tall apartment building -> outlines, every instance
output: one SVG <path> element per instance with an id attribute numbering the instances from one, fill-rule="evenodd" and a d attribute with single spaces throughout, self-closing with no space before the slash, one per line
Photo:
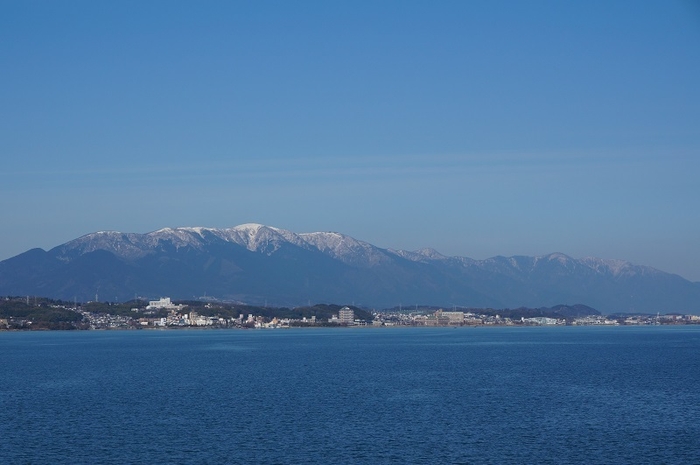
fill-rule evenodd
<path id="1" fill-rule="evenodd" d="M 339 310 L 338 321 L 341 324 L 346 324 L 350 325 L 354 324 L 354 311 L 348 307 L 344 307 Z"/>

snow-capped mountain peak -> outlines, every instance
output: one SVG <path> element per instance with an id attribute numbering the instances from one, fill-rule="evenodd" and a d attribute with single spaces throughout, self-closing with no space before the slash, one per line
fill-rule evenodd
<path id="1" fill-rule="evenodd" d="M 335 232 L 316 232 L 314 233 L 303 233 L 298 236 L 311 246 L 328 255 L 349 264 L 370 266 L 390 258 L 382 250 L 366 242 L 360 241 L 349 236 Z"/>
<path id="2" fill-rule="evenodd" d="M 460 302 L 464 305 L 512 306 L 525 305 L 552 305 L 566 301 L 587 303 L 609 312 L 684 308 L 700 310 L 700 283 L 691 283 L 680 277 L 624 261 L 593 258 L 576 259 L 561 253 L 537 256 L 498 256 L 480 260 L 443 255 L 428 247 L 411 252 L 381 248 L 337 232 L 297 233 L 254 223 L 223 229 L 196 227 L 165 228 L 144 234 L 102 231 L 86 235 L 42 253 L 35 250 L 0 263 L 0 287 L 11 293 L 19 289 L 36 289 L 60 297 L 93 294 L 96 287 L 113 289 L 115 295 L 128 300 L 135 292 L 159 295 L 165 288 L 183 298 L 207 293 L 237 300 L 264 300 L 272 297 L 291 304 L 310 300 L 349 301 L 362 299 L 366 304 L 392 305 L 405 299 L 417 302 Z"/>
<path id="3" fill-rule="evenodd" d="M 445 260 L 449 258 L 441 254 L 434 249 L 430 248 L 423 248 L 415 251 L 411 251 L 391 249 L 387 250 L 391 253 L 411 261 L 418 262 L 429 262 L 435 260 Z"/>
<path id="4" fill-rule="evenodd" d="M 257 234 L 261 229 L 266 228 L 272 230 L 277 230 L 278 228 L 271 227 L 256 223 L 246 223 L 228 229 L 234 231 L 235 231 L 253 236 Z"/>
<path id="5" fill-rule="evenodd" d="M 247 223 L 231 228 L 216 231 L 217 236 L 229 242 L 236 243 L 245 247 L 251 251 L 272 254 L 277 250 L 285 243 L 289 243 L 301 247 L 306 247 L 305 242 L 300 239 L 298 235 L 290 231 L 255 223 Z"/>
<path id="6" fill-rule="evenodd" d="M 617 277 L 620 276 L 631 276 L 637 274 L 642 274 L 651 275 L 661 273 L 659 270 L 648 266 L 636 265 L 624 260 L 618 259 L 605 259 L 593 257 L 586 257 L 580 260 L 581 262 L 595 271 L 595 272 L 605 274 L 610 274 Z"/>
<path id="7" fill-rule="evenodd" d="M 533 257 L 518 256 L 512 257 L 494 257 L 483 260 L 475 260 L 464 257 L 448 257 L 431 248 L 409 251 L 389 249 L 385 250 L 338 232 L 316 232 L 299 234 L 283 229 L 256 223 L 246 223 L 230 228 L 222 229 L 202 227 L 163 228 L 146 234 L 126 233 L 115 231 L 100 231 L 83 236 L 56 248 L 58 258 L 65 261 L 79 255 L 100 250 L 108 251 L 123 259 L 132 260 L 151 254 L 165 243 L 178 249 L 188 246 L 202 251 L 211 240 L 219 240 L 240 245 L 251 251 L 271 255 L 286 244 L 309 250 L 315 250 L 352 266 L 369 267 L 390 261 L 397 256 L 416 262 L 428 263 L 449 260 L 464 266 L 490 269 L 532 271 L 547 263 L 555 263 L 572 271 L 577 267 L 584 266 L 596 273 L 616 276 L 657 272 L 654 268 L 637 266 L 625 261 L 589 257 L 579 260 L 561 253 L 555 253 Z"/>
<path id="8" fill-rule="evenodd" d="M 564 254 L 559 252 L 555 252 L 547 255 L 543 257 L 549 261 L 557 261 L 561 263 L 565 263 L 572 260 L 572 258 L 567 255 Z"/>
<path id="9" fill-rule="evenodd" d="M 205 233 L 216 231 L 212 229 L 197 227 L 179 227 L 177 228 L 165 228 L 142 235 L 140 235 L 141 243 L 145 248 L 150 248 L 157 247 L 159 243 L 169 243 L 177 249 L 185 247 L 190 247 L 200 249 L 205 245 Z"/>
<path id="10" fill-rule="evenodd" d="M 428 258 L 439 260 L 449 258 L 441 254 L 436 250 L 432 248 L 424 248 L 420 249 L 415 251 L 415 252 Z"/>

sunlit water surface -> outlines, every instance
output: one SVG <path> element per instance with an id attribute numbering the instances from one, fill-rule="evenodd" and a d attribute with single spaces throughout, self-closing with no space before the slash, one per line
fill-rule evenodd
<path id="1" fill-rule="evenodd" d="M 0 333 L 1 372 L 0 377 L 0 462 L 13 463 L 398 463 L 588 463 L 699 463 L 700 455 L 700 327 L 558 328 L 451 328 L 123 331 Z"/>

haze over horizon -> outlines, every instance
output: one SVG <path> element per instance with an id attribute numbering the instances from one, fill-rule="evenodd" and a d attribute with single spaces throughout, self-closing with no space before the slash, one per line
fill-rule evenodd
<path id="1" fill-rule="evenodd" d="M 441 253 L 481 259 L 496 256 L 562 254 L 627 260 L 700 281 L 700 155 L 700 6 L 692 1 L 567 3 L 555 2 L 253 2 L 35 2 L 5 1 L 0 21 L 2 84 L 0 90 L 0 152 L 2 156 L 0 261 L 36 247 L 48 249 L 99 229 L 143 233 L 167 227 L 192 226 L 223 228 L 254 222 L 298 232 L 337 231 L 384 248 L 412 250 L 430 246 Z"/>

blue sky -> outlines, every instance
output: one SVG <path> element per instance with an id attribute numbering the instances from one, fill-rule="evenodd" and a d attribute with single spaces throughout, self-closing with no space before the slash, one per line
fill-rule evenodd
<path id="1" fill-rule="evenodd" d="M 0 8 L 0 154 L 2 158 L 0 260 L 34 247 L 49 248 L 96 230 L 146 232 L 169 226 L 227 227 L 254 221 L 299 232 L 336 230 L 383 247 L 413 249 L 430 246 L 445 254 L 484 258 L 496 255 L 539 255 L 551 252 L 624 259 L 700 280 L 700 4 L 691 1 L 625 2 L 418 2 L 414 1 L 344 2 L 101 2 L 1 1 Z"/>

